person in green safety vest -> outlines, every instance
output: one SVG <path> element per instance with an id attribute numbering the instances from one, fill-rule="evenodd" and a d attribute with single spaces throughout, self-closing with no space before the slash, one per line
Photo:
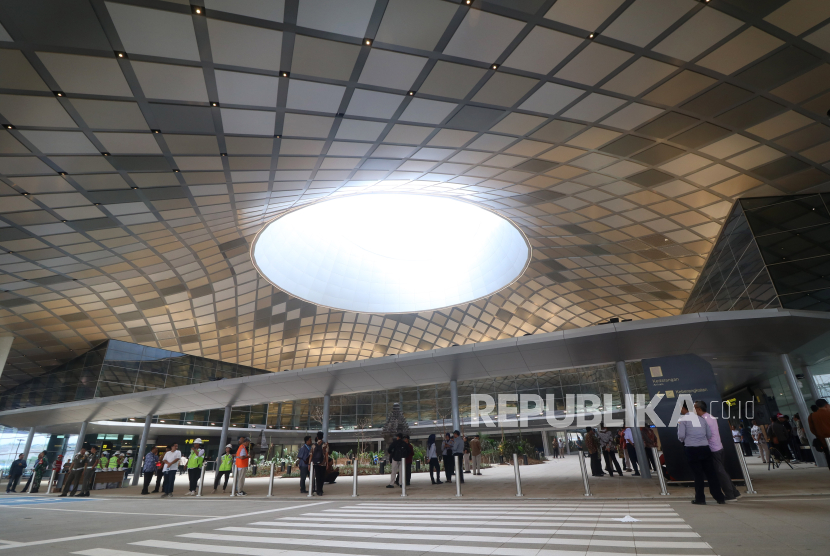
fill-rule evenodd
<path id="1" fill-rule="evenodd" d="M 187 462 L 187 470 L 189 478 L 190 488 L 187 496 L 191 496 L 197 494 L 199 480 L 201 475 L 201 470 L 204 459 L 204 451 L 201 447 L 202 443 L 201 437 L 194 440 L 192 450 Z"/>
<path id="2" fill-rule="evenodd" d="M 109 456 L 109 452 L 107 451 L 103 451 L 102 456 L 98 461 L 97 468 L 98 469 L 102 470 L 106 470 L 108 468 Z"/>
<path id="3" fill-rule="evenodd" d="M 225 453 L 221 455 L 217 459 L 217 469 L 214 482 L 213 494 L 215 494 L 223 475 L 224 475 L 223 493 L 225 492 L 233 466 L 234 455 L 232 452 L 232 444 L 227 444 L 225 448 Z"/>
<path id="4" fill-rule="evenodd" d="M 128 469 L 132 469 L 134 460 L 133 457 L 133 452 L 132 450 L 128 450 L 126 457 L 126 465 L 125 465 Z"/>

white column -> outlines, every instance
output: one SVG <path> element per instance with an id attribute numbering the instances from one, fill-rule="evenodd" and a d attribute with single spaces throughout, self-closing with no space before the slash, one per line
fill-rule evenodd
<path id="1" fill-rule="evenodd" d="M 77 453 L 82 446 L 83 448 L 84 440 L 84 436 L 85 438 L 88 422 L 89 421 L 84 421 L 81 425 L 75 447 L 75 453 Z"/>
<path id="2" fill-rule="evenodd" d="M 152 414 L 148 414 L 146 417 L 140 441 L 137 452 L 138 456 L 134 463 L 134 474 L 131 485 L 136 486 L 139 480 L 139 476 L 143 467 L 143 462 L 145 454 L 145 447 L 148 439 L 152 418 Z M 224 449 L 222 449 L 219 454 L 224 453 Z"/>
<path id="3" fill-rule="evenodd" d="M 623 397 L 623 404 L 626 415 L 626 420 L 634 424 L 630 429 L 633 437 L 638 461 L 638 466 L 642 479 L 651 479 L 650 468 L 640 430 L 636 422 L 636 411 L 633 405 L 633 398 L 628 380 L 626 368 L 624 361 L 617 361 L 616 367 Z"/>
<path id="4" fill-rule="evenodd" d="M 543 448 L 544 452 L 544 456 L 547 457 L 551 456 L 550 441 L 549 432 L 544 430 L 541 432 Z"/>
<path id="5" fill-rule="evenodd" d="M 790 389 L 799 411 L 799 415 L 812 452 L 816 462 L 820 466 L 827 465 L 823 460 L 823 454 L 819 453 L 813 448 L 812 443 L 814 436 L 809 429 L 807 419 L 810 414 L 793 368 L 790 359 L 787 354 L 780 354 L 780 359 L 785 372 L 785 375 Z"/>
<path id="6" fill-rule="evenodd" d="M 330 394 L 326 394 L 324 397 L 323 411 L 322 422 L 322 427 L 323 437 L 324 443 L 328 441 L 329 418 L 330 410 Z"/>
<path id="7" fill-rule="evenodd" d="M 0 336 L 0 375 L 2 375 L 4 367 L 11 349 L 14 337 L 12 336 Z"/>
<path id="8" fill-rule="evenodd" d="M 225 453 L 224 451 L 227 440 L 228 431 L 229 427 L 232 409 L 231 404 L 225 407 L 221 434 L 219 442 L 220 443 L 219 450 L 219 454 L 220 456 Z"/>
<path id="9" fill-rule="evenodd" d="M 33 437 L 35 432 L 35 427 L 31 427 L 29 430 L 26 442 L 25 443 L 23 451 L 24 457 L 24 461 L 28 460 L 28 458 L 31 447 L 33 441 Z"/>
<path id="10" fill-rule="evenodd" d="M 460 430 L 460 416 L 458 400 L 458 388 L 456 379 L 450 382 L 452 415 L 453 430 Z"/>

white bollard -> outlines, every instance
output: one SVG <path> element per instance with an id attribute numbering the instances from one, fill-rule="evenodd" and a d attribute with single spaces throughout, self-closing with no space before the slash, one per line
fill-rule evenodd
<path id="1" fill-rule="evenodd" d="M 274 461 L 270 462 L 270 473 L 268 491 L 267 497 L 272 497 L 274 478 L 275 468 Z"/>
<path id="2" fill-rule="evenodd" d="M 200 476 L 199 485 L 196 496 L 201 497 L 202 496 L 203 486 L 205 475 L 205 473 L 207 462 L 203 462 L 202 466 L 201 467 L 201 472 Z"/>
<path id="3" fill-rule="evenodd" d="M 401 482 L 401 497 L 406 497 L 406 473 L 405 468 L 406 462 L 405 457 L 401 459 L 399 469 L 400 469 L 399 474 L 399 479 Z"/>
<path id="4" fill-rule="evenodd" d="M 56 471 L 58 470 L 54 469 L 53 469 L 49 482 L 46 492 L 47 495 L 51 493 L 52 485 L 55 480 Z"/>
<path id="5" fill-rule="evenodd" d="M 592 496 L 590 488 L 584 456 L 584 452 L 581 450 L 577 452 L 584 485 L 584 496 L 588 497 Z"/>
<path id="6" fill-rule="evenodd" d="M 513 456 L 514 468 L 514 472 L 516 484 L 517 493 L 516 494 L 517 497 L 523 497 L 521 483 L 519 468 L 518 454 L 514 453 Z"/>
<path id="7" fill-rule="evenodd" d="M 352 497 L 358 497 L 358 463 L 357 459 L 353 459 L 353 488 Z"/>
<path id="8" fill-rule="evenodd" d="M 456 497 L 462 497 L 461 489 L 460 484 L 461 485 L 459 472 L 464 472 L 460 468 L 461 459 L 458 455 L 454 456 L 455 462 L 456 484 Z"/>
<path id="9" fill-rule="evenodd" d="M 234 497 L 236 492 L 235 490 L 236 486 L 236 482 L 237 468 L 234 463 L 232 470 L 231 476 L 232 484 L 232 493 L 231 491 L 230 497 Z"/>
<path id="10" fill-rule="evenodd" d="M 309 461 L 308 469 L 309 477 L 309 488 L 307 496 L 309 498 L 313 497 L 314 489 L 314 471 L 313 464 Z"/>
<path id="11" fill-rule="evenodd" d="M 651 448 L 653 456 L 655 463 L 656 470 L 660 484 L 661 490 L 661 496 L 668 496 L 667 483 L 664 475 L 662 469 L 660 462 L 657 447 Z"/>

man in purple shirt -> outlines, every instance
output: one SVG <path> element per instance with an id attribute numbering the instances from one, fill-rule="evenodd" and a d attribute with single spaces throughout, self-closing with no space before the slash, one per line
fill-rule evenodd
<path id="1" fill-rule="evenodd" d="M 712 461 L 722 489 L 726 501 L 736 501 L 741 496 L 724 466 L 724 447 L 720 438 L 717 420 L 713 416 L 707 412 L 708 407 L 706 401 L 696 401 L 694 404 L 695 413 L 700 417 L 706 421 L 712 432 L 708 440 L 709 447 L 711 452 Z"/>

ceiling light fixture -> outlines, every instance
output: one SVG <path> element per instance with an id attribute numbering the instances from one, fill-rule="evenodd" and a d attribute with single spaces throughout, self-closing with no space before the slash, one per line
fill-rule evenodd
<path id="1" fill-rule="evenodd" d="M 281 135 L 280 134 L 276 134 L 274 137 L 278 139 L 282 138 L 281 137 Z"/>
<path id="2" fill-rule="evenodd" d="M 130 189 L 136 190 L 140 188 L 137 187 L 133 187 Z"/>
<path id="3" fill-rule="evenodd" d="M 591 33 L 588 35 L 588 39 L 594 39 L 596 35 L 594 34 L 596 33 Z"/>
<path id="4" fill-rule="evenodd" d="M 192 6 L 193 12 L 194 14 L 199 15 L 203 15 L 204 9 L 203 7 L 199 6 Z"/>
<path id="5" fill-rule="evenodd" d="M 281 78 L 282 77 L 288 78 L 290 75 L 290 73 L 286 71 L 281 71 L 280 74 Z"/>
<path id="6" fill-rule="evenodd" d="M 372 39 L 366 38 L 364 40 L 364 45 L 371 46 L 372 44 Z"/>
<path id="7" fill-rule="evenodd" d="M 409 96 L 413 96 L 415 95 L 415 91 L 409 91 L 408 94 Z"/>
<path id="8" fill-rule="evenodd" d="M 155 134 L 159 134 L 162 132 L 158 129 L 154 129 L 150 131 L 153 131 L 151 132 Z"/>
<path id="9" fill-rule="evenodd" d="M 175 173 L 179 173 L 180 172 L 179 169 L 173 169 L 174 174 Z"/>
<path id="10" fill-rule="evenodd" d="M 55 91 L 52 93 L 54 93 L 56 97 L 63 97 L 65 96 L 63 92 L 59 91 Z"/>
<path id="11" fill-rule="evenodd" d="M 115 53 L 118 58 L 126 58 L 127 56 L 125 52 L 121 52 L 117 51 Z"/>
<path id="12" fill-rule="evenodd" d="M 227 153 L 220 153 L 220 156 L 223 157 L 227 157 Z"/>
<path id="13" fill-rule="evenodd" d="M 68 174 L 65 172 L 60 172 L 59 174 L 62 176 L 66 176 Z"/>
<path id="14" fill-rule="evenodd" d="M 5 127 L 10 130 L 15 129 L 15 127 L 13 125 L 9 124 L 5 124 Z"/>
<path id="15" fill-rule="evenodd" d="M 492 64 L 491 67 L 491 69 L 496 70 L 498 69 L 499 65 L 497 64 Z"/>
<path id="16" fill-rule="evenodd" d="M 275 286 L 298 298 L 323 306 L 344 310 L 375 313 L 408 313 L 432 310 L 470 302 L 497 292 L 511 284 L 523 274 L 530 260 L 531 248 L 523 233 L 511 221 L 484 207 L 449 197 L 404 193 L 372 193 L 342 197 L 310 204 L 283 214 L 265 226 L 256 237 L 251 248 L 252 259 L 258 271 Z"/>
<path id="17" fill-rule="evenodd" d="M 110 153 L 106 152 L 105 152 L 100 153 L 104 156 L 110 156 Z"/>
<path id="18" fill-rule="evenodd" d="M 472 0 L 465 0 L 465 4 L 468 5 L 470 5 L 472 2 Z"/>
<path id="19" fill-rule="evenodd" d="M 219 103 L 217 102 L 210 102 L 211 106 L 215 107 L 219 107 Z"/>

